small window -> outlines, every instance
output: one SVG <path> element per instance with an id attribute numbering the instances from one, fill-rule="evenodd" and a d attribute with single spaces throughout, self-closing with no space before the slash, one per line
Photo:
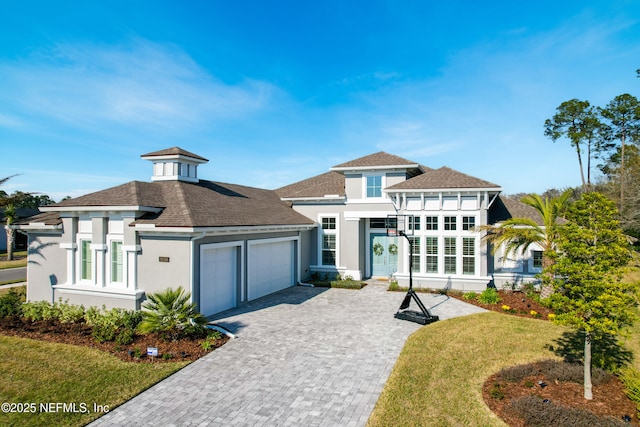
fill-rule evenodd
<path id="1" fill-rule="evenodd" d="M 472 231 L 475 227 L 475 217 L 473 216 L 463 216 L 463 230 Z"/>
<path id="2" fill-rule="evenodd" d="M 92 259 L 91 240 L 81 240 L 81 280 L 92 280 Z"/>
<path id="3" fill-rule="evenodd" d="M 367 176 L 366 180 L 367 188 L 367 198 L 378 198 L 382 197 L 382 176 L 378 175 L 373 176 Z"/>
<path id="4" fill-rule="evenodd" d="M 454 216 L 445 216 L 444 219 L 444 230 L 449 230 L 453 231 L 456 230 L 456 217 Z"/>
<path id="5" fill-rule="evenodd" d="M 540 270 L 543 266 L 542 260 L 543 258 L 543 253 L 544 252 L 535 250 L 531 252 L 533 253 L 533 267 L 536 268 L 540 268 Z"/>
<path id="6" fill-rule="evenodd" d="M 325 230 L 335 230 L 336 228 L 336 218 L 334 217 L 325 217 L 327 218 L 322 218 L 322 229 Z"/>
<path id="7" fill-rule="evenodd" d="M 111 281 L 113 282 L 122 283 L 123 279 L 123 262 L 122 241 L 111 241 Z"/>
<path id="8" fill-rule="evenodd" d="M 419 216 L 412 216 L 410 217 L 409 218 L 409 230 L 419 231 L 421 226 L 421 220 Z"/>
<path id="9" fill-rule="evenodd" d="M 438 230 L 438 217 L 436 216 L 427 216 L 426 219 L 426 224 L 425 226 L 426 230 Z"/>

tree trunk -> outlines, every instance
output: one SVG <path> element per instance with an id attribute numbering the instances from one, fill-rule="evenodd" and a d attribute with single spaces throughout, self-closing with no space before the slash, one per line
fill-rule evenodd
<path id="1" fill-rule="evenodd" d="M 545 253 L 543 253 L 542 262 L 542 284 L 540 296 L 541 299 L 545 299 L 552 295 L 554 292 L 552 281 L 553 279 L 552 274 L 548 269 L 554 264 L 553 260 Z"/>
<path id="2" fill-rule="evenodd" d="M 14 230 L 10 228 L 6 227 L 5 226 L 7 238 L 7 260 L 9 261 L 13 260 L 13 255 L 14 235 Z"/>
<path id="3" fill-rule="evenodd" d="M 591 367 L 592 352 L 591 354 L 592 337 L 590 333 L 585 331 L 584 361 L 584 398 L 588 400 L 593 400 L 592 388 Z"/>

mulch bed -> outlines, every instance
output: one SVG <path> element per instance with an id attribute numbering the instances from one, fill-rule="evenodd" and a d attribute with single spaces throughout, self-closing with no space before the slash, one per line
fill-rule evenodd
<path id="1" fill-rule="evenodd" d="M 127 362 L 148 363 L 157 363 L 179 361 L 194 361 L 204 356 L 214 349 L 224 345 L 229 339 L 223 335 L 220 339 L 216 340 L 208 351 L 204 350 L 201 345 L 203 338 L 195 339 L 184 338 L 174 341 L 166 341 L 157 334 L 135 335 L 132 343 L 125 345 L 112 342 L 98 343 L 91 335 L 91 328 L 84 323 L 62 324 L 55 321 L 40 321 L 34 322 L 18 317 L 0 318 L 0 334 L 44 341 L 77 345 L 98 349 L 112 354 Z M 158 349 L 158 357 L 147 356 L 147 347 L 153 347 Z"/>
<path id="2" fill-rule="evenodd" d="M 627 397 L 624 386 L 618 378 L 612 375 L 609 381 L 603 384 L 593 386 L 593 399 L 589 401 L 584 399 L 584 390 L 582 384 L 567 382 L 550 381 L 542 376 L 527 377 L 518 382 L 512 383 L 497 380 L 498 372 L 487 379 L 483 387 L 483 398 L 488 407 L 506 423 L 513 427 L 524 427 L 528 426 L 520 416 L 509 408 L 510 401 L 527 396 L 536 396 L 558 406 L 586 410 L 598 416 L 610 416 L 623 423 L 623 416 L 627 415 L 631 418 L 631 422 L 624 422 L 624 425 L 640 426 L 638 419 L 636 404 Z M 476 300 L 468 300 L 459 295 L 450 295 L 465 302 L 493 311 L 499 312 L 504 314 L 543 320 L 550 320 L 548 316 L 552 311 L 521 291 L 502 291 L 498 291 L 501 300 L 496 304 L 483 304 Z M 504 397 L 500 399 L 491 398 L 491 390 L 498 384 Z M 538 381 L 542 381 L 546 384 L 545 388 L 538 386 Z M 508 311 L 502 306 L 509 306 Z M 532 309 L 537 314 L 531 315 Z"/>

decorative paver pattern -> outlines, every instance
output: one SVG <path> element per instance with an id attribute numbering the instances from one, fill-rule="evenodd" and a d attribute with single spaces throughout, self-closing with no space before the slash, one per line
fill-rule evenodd
<path id="1" fill-rule="evenodd" d="M 370 415 L 397 358 L 408 336 L 422 326 L 414 323 L 398 320 L 393 317 L 405 294 L 386 292 L 386 284 L 373 283 L 358 291 L 300 287 L 290 288 L 256 301 L 242 308 L 230 310 L 217 317 L 216 324 L 226 327 L 238 337 L 205 357 L 193 363 L 94 422 L 93 426 L 123 425 L 184 426 L 364 426 Z M 420 294 L 421 301 L 443 320 L 484 310 L 445 296 Z"/>

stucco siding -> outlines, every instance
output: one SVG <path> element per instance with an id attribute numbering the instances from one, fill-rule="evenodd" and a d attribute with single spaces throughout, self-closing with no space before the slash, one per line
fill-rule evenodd
<path id="1" fill-rule="evenodd" d="M 172 238 L 155 236 L 149 237 L 141 236 L 140 241 L 141 250 L 138 260 L 138 271 L 137 288 L 148 294 L 164 290 L 168 288 L 176 288 L 181 286 L 189 291 L 191 287 L 191 243 L 189 238 L 183 237 L 176 237 Z"/>
<path id="2" fill-rule="evenodd" d="M 52 285 L 66 282 L 67 278 L 67 257 L 66 250 L 60 247 L 60 235 L 30 233 L 29 238 L 27 273 L 27 299 L 30 301 L 38 301 L 45 300 L 50 302 L 57 301 L 57 296 L 53 295 Z"/>

